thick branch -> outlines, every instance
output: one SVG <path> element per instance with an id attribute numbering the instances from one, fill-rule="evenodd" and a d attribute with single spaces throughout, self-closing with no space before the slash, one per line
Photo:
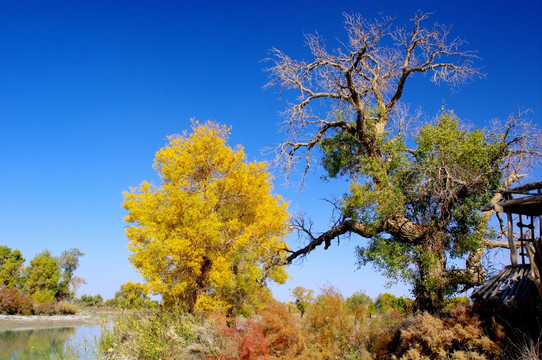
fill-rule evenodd
<path id="1" fill-rule="evenodd" d="M 311 236 L 311 241 L 304 247 L 296 251 L 293 251 L 286 259 L 286 264 L 289 264 L 298 257 L 306 255 L 320 245 L 324 244 L 324 249 L 327 249 L 330 245 L 331 241 L 336 238 L 347 233 L 347 232 L 351 232 L 354 227 L 354 222 L 350 220 L 346 220 L 341 222 L 329 230 L 316 237 Z M 363 232 L 363 230 L 358 223 L 356 227 L 358 232 Z M 303 228 L 302 231 L 306 233 L 310 233 L 307 229 Z"/>

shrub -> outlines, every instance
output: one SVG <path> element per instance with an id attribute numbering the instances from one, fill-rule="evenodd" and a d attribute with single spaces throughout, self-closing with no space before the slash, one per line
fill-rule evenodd
<path id="1" fill-rule="evenodd" d="M 269 360 L 274 359 L 270 354 L 265 335 L 261 324 L 255 319 L 245 319 L 239 318 L 234 326 L 228 326 L 227 318 L 221 315 L 215 315 L 214 329 L 217 340 L 220 345 L 220 352 L 215 356 L 211 356 L 210 359 L 227 360 Z"/>
<path id="2" fill-rule="evenodd" d="M 399 331 L 400 342 L 397 354 L 403 360 L 434 358 L 463 360 L 464 359 L 492 359 L 499 354 L 499 349 L 496 344 L 483 333 L 480 320 L 476 316 L 472 316 L 469 308 L 463 305 L 459 305 L 451 310 L 449 316 L 442 318 L 437 317 L 425 312 L 417 315 L 404 323 Z"/>
<path id="3" fill-rule="evenodd" d="M 354 328 L 352 319 L 347 312 L 344 304 L 344 300 L 341 294 L 333 287 L 323 288 L 321 294 L 317 298 L 309 307 L 303 319 L 305 333 L 310 343 L 309 347 L 326 357 L 341 354 L 350 349 L 350 336 Z"/>
<path id="4" fill-rule="evenodd" d="M 357 321 L 362 320 L 369 315 L 374 315 L 376 311 L 375 304 L 373 300 L 367 295 L 363 292 L 359 291 L 353 294 L 345 300 L 345 305 L 349 312 L 351 312 L 356 318 Z"/>
<path id="5" fill-rule="evenodd" d="M 68 302 L 64 301 L 60 301 L 55 304 L 55 313 L 58 314 L 65 314 L 65 315 L 69 314 L 73 314 L 77 313 L 77 309 L 78 310 L 76 306 Z"/>
<path id="6" fill-rule="evenodd" d="M 263 332 L 266 338 L 270 353 L 279 358 L 291 359 L 299 355 L 304 351 L 305 345 L 305 341 L 300 322 L 300 318 L 298 314 L 293 312 L 288 306 L 270 297 L 265 302 L 265 308 L 258 313 L 261 318 Z"/>
<path id="7" fill-rule="evenodd" d="M 23 292 L 15 288 L 8 288 L 4 285 L 0 285 L 0 314 L 17 315 L 29 315 L 34 313 L 34 303 L 31 298 L 27 297 Z"/>
<path id="8" fill-rule="evenodd" d="M 55 302 L 55 293 L 52 291 L 48 289 L 39 289 L 34 292 L 33 292 L 31 296 L 35 303 L 39 305 L 47 305 L 52 303 Z"/>
<path id="9" fill-rule="evenodd" d="M 109 329 L 103 329 L 98 342 L 98 349 L 102 359 L 132 358 L 139 359 L 218 359 L 219 349 L 219 343 L 215 333 L 215 326 L 212 319 L 205 319 L 193 315 L 164 312 L 157 314 L 147 314 L 143 313 L 119 316 L 114 320 L 113 327 Z"/>

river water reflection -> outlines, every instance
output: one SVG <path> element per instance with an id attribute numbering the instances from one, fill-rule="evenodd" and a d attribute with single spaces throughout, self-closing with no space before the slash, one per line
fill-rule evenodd
<path id="1" fill-rule="evenodd" d="M 42 328 L 19 330 L 6 330 L 0 331 L 0 360 L 32 360 L 55 359 L 96 359 L 95 348 L 96 340 L 101 330 L 100 326 L 78 326 L 74 327 Z"/>

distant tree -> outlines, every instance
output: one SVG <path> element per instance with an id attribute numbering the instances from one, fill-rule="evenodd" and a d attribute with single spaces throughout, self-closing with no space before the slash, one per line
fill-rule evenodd
<path id="1" fill-rule="evenodd" d="M 334 202 L 333 226 L 322 233 L 314 233 L 309 222 L 302 218 L 294 219 L 293 225 L 308 239 L 307 245 L 289 254 L 287 264 L 323 245 L 325 250 L 341 236 L 356 235 L 366 240 L 357 248 L 360 264 L 372 264 L 392 279 L 403 280 L 412 285 L 417 309 L 435 311 L 442 309 L 448 296 L 484 282 L 485 272 L 481 260 L 486 250 L 508 246 L 507 241 L 496 241 L 487 225 L 490 214 L 482 215 L 479 210 L 482 204 L 499 200 L 499 189 L 508 185 L 524 171 L 530 171 L 542 155 L 542 133 L 517 115 L 489 130 L 474 130 L 461 122 L 453 113 L 443 111 L 435 122 L 419 126 L 400 102 L 409 79 L 418 75 L 426 75 L 435 82 L 445 82 L 453 86 L 482 74 L 472 63 L 478 57 L 471 51 L 465 50 L 465 41 L 450 37 L 451 28 L 435 23 L 425 26 L 428 15 L 420 12 L 415 15 L 409 28 L 392 26 L 392 18 L 386 17 L 372 22 L 357 15 L 346 15 L 345 26 L 349 37 L 331 52 L 319 35 L 307 35 L 307 45 L 312 54 L 310 61 L 294 60 L 280 50 L 273 49 L 270 85 L 280 86 L 282 90 L 293 89 L 296 97 L 288 106 L 286 125 L 289 137 L 277 149 L 277 158 L 289 175 L 300 158 L 305 163 L 303 180 L 314 158 L 319 156 L 328 178 L 345 178 L 349 183 L 349 188 L 342 198 Z M 465 267 L 459 268 L 452 258 L 464 260 Z"/>
<path id="2" fill-rule="evenodd" d="M 368 314 L 370 315 L 375 314 L 375 304 L 372 298 L 364 293 L 363 291 L 359 291 L 354 293 L 349 297 L 345 301 L 345 306 L 350 310 L 357 316 L 362 316 Z"/>
<path id="3" fill-rule="evenodd" d="M 146 286 L 140 283 L 134 283 L 129 281 L 121 286 L 120 290 L 116 292 L 114 298 L 107 300 L 106 305 L 108 306 L 121 308 L 125 309 L 129 309 L 150 308 L 154 307 L 158 304 L 151 300 Z"/>
<path id="4" fill-rule="evenodd" d="M 384 293 L 378 295 L 375 301 L 375 308 L 382 313 L 391 311 L 389 310 L 394 310 L 403 315 L 410 314 L 412 312 L 413 300 L 408 298 L 400 297 L 396 297 L 395 295 L 388 293 Z"/>
<path id="5" fill-rule="evenodd" d="M 95 295 L 95 296 L 84 294 L 79 298 L 74 300 L 74 302 L 80 305 L 91 307 L 97 307 L 105 305 L 103 297 L 99 294 Z"/>
<path id="6" fill-rule="evenodd" d="M 278 251 L 287 247 L 283 239 L 289 231 L 286 204 L 280 197 L 271 194 L 272 186 L 266 163 L 248 162 L 242 148 L 232 149 L 226 145 L 230 129 L 210 122 L 204 125 L 194 124 L 192 133 L 170 137 L 168 145 L 157 152 L 154 165 L 162 180 L 161 186 L 153 186 L 146 182 L 124 194 L 124 208 L 128 211 L 126 233 L 130 241 L 128 246 L 132 253 L 130 260 L 147 282 L 151 291 L 162 295 L 164 305 L 177 307 L 190 312 L 203 312 L 211 310 L 228 310 L 231 314 L 247 311 L 258 301 L 258 294 L 268 279 L 282 284 L 287 278 L 285 268 L 267 265 L 284 261 Z"/>
<path id="7" fill-rule="evenodd" d="M 447 301 L 446 306 L 444 310 L 448 312 L 452 311 L 454 308 L 460 304 L 470 307 L 471 303 L 470 299 L 468 297 L 464 296 L 458 296 L 452 298 Z"/>
<path id="8" fill-rule="evenodd" d="M 8 246 L 2 245 L 0 247 L 0 285 L 4 285 L 8 288 L 20 287 L 21 283 L 22 271 L 22 266 L 25 261 L 20 251 L 16 249 L 12 250 Z"/>
<path id="9" fill-rule="evenodd" d="M 84 279 L 74 276 L 74 274 L 79 265 L 79 258 L 85 255 L 78 248 L 73 248 L 68 250 L 63 251 L 61 255 L 57 259 L 58 266 L 62 270 L 61 279 L 59 285 L 59 292 L 58 297 L 64 299 L 70 299 L 74 295 L 76 290 L 80 285 L 85 283 Z"/>
<path id="10" fill-rule="evenodd" d="M 310 303 L 314 301 L 314 294 L 313 290 L 307 289 L 300 286 L 296 286 L 292 292 L 292 296 L 294 297 L 296 306 L 300 312 L 302 317 L 303 316 L 308 307 Z"/>
<path id="11" fill-rule="evenodd" d="M 36 255 L 30 262 L 30 265 L 25 269 L 24 278 L 24 289 L 33 299 L 39 303 L 46 303 L 55 300 L 59 290 L 59 282 L 61 275 L 60 269 L 56 260 L 51 254 L 49 250 L 46 250 L 41 253 Z"/>

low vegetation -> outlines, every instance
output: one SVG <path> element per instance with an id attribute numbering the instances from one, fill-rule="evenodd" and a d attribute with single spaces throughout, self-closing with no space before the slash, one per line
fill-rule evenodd
<path id="1" fill-rule="evenodd" d="M 503 357 L 504 339 L 502 325 L 500 336 L 495 336 L 495 331 L 489 332 L 479 318 L 463 300 L 450 300 L 450 310 L 439 315 L 420 312 L 414 314 L 399 304 L 413 302 L 390 294 L 380 295 L 375 301 L 362 293 L 357 293 L 346 299 L 334 287 L 323 288 L 319 295 L 307 300 L 302 311 L 297 298 L 295 303 L 280 303 L 269 294 L 261 296 L 263 305 L 249 318 L 238 317 L 232 321 L 223 314 L 217 313 L 207 316 L 166 311 L 144 312 L 137 315 L 118 317 L 110 330 L 105 330 L 99 342 L 99 350 L 107 360 L 122 357 L 137 359 L 214 359 L 218 360 L 251 359 L 267 360 L 290 359 L 405 359 L 493 359 Z M 388 299 L 389 307 L 375 306 L 379 299 Z M 309 292 L 296 289 L 297 295 Z"/>

